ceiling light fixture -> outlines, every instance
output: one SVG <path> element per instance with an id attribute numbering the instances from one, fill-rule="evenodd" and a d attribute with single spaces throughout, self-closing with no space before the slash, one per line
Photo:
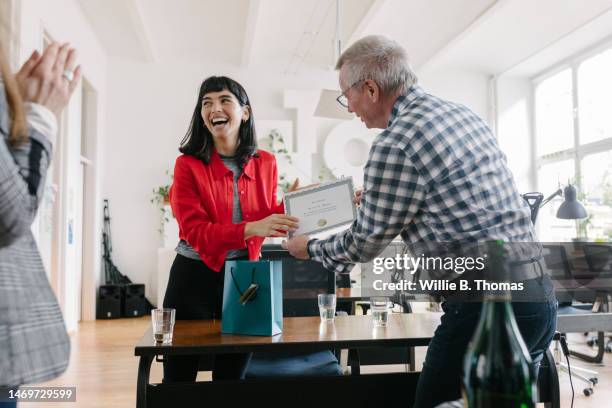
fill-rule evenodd
<path id="1" fill-rule="evenodd" d="M 315 110 L 315 116 L 327 118 L 349 120 L 354 118 L 354 115 L 350 113 L 344 108 L 337 103 L 336 99 L 340 94 L 339 90 L 322 89 L 319 101 Z M 342 52 L 342 44 L 340 32 L 341 24 L 341 0 L 336 0 L 336 13 L 335 32 L 333 40 L 333 60 L 331 66 L 333 70 Z"/>

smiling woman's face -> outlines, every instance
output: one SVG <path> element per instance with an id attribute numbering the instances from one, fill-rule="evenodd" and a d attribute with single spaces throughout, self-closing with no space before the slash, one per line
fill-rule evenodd
<path id="1" fill-rule="evenodd" d="M 215 142 L 222 141 L 225 143 L 237 142 L 239 129 L 242 121 L 246 121 L 249 117 L 249 110 L 247 106 L 241 106 L 234 94 L 227 90 L 221 90 L 223 91 L 206 93 L 202 100 L 202 104 L 201 115 L 205 125 L 211 133 Z"/>

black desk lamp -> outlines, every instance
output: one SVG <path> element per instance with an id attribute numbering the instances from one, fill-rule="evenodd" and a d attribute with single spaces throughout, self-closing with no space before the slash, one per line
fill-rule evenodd
<path id="1" fill-rule="evenodd" d="M 541 208 L 557 196 L 564 196 L 564 201 L 558 209 L 556 216 L 561 219 L 581 219 L 587 217 L 587 212 L 583 205 L 578 201 L 576 199 L 577 192 L 575 187 L 570 184 L 562 190 L 560 188 L 544 200 L 543 194 L 536 192 L 532 192 L 523 194 L 522 197 L 529 205 L 531 212 L 531 220 L 534 225 L 539 211 L 540 207 Z"/>

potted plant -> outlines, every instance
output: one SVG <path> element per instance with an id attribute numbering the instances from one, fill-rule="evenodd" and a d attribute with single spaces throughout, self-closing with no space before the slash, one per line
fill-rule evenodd
<path id="1" fill-rule="evenodd" d="M 172 216 L 172 212 L 165 209 L 170 205 L 169 192 L 172 182 L 173 176 L 168 169 L 165 174 L 170 177 L 170 183 L 163 185 L 157 187 L 152 190 L 153 196 L 150 200 L 150 202 L 156 205 L 160 210 L 162 214 L 161 219 L 161 224 L 158 230 L 163 236 L 164 225 L 171 219 L 168 217 Z"/>
<path id="2" fill-rule="evenodd" d="M 577 226 L 578 226 L 577 230 L 578 240 L 583 241 L 588 241 L 588 230 L 589 226 L 592 226 L 592 214 L 589 214 L 586 218 L 578 220 L 577 221 Z"/>

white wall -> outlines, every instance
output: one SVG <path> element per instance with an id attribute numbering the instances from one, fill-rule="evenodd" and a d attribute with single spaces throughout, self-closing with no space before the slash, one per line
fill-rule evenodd
<path id="1" fill-rule="evenodd" d="M 132 280 L 146 285 L 146 295 L 153 303 L 157 303 L 157 250 L 161 245 L 161 237 L 157 230 L 160 224 L 160 212 L 150 201 L 154 187 L 167 183 L 166 169 L 172 170 L 174 161 L 179 154 L 178 146 L 188 127 L 195 105 L 200 84 L 205 77 L 217 74 L 227 75 L 239 81 L 245 88 L 251 99 L 255 120 L 296 119 L 296 110 L 283 108 L 283 93 L 285 89 L 296 89 L 315 90 L 336 85 L 336 73 L 331 71 L 319 71 L 298 76 L 277 74 L 271 69 L 242 69 L 231 66 L 215 66 L 206 62 L 180 61 L 152 64 L 113 59 L 109 64 L 109 81 L 107 131 L 104 137 L 105 149 L 104 163 L 103 196 L 109 199 L 112 220 L 113 256 L 118 268 Z M 317 138 L 316 133 L 305 137 Z"/>
<path id="2" fill-rule="evenodd" d="M 47 32 L 55 41 L 68 42 L 79 51 L 78 62 L 82 65 L 84 74 L 98 93 L 99 106 L 97 135 L 104 135 L 104 108 L 106 93 L 106 54 L 82 12 L 78 3 L 74 0 L 24 0 L 16 3 L 20 23 L 19 48 L 19 60 L 24 61 L 34 49 L 42 50 L 43 33 Z M 80 85 L 68 109 L 66 131 L 65 160 L 67 164 L 66 168 L 64 189 L 57 194 L 64 209 L 61 219 L 61 245 L 65 254 L 64 279 L 59 289 L 61 302 L 68 330 L 76 330 L 78 321 L 81 317 L 77 310 L 81 298 L 79 277 L 80 259 L 79 243 L 82 239 L 74 225 L 78 216 L 79 164 L 81 133 L 80 122 Z M 93 255 L 83 273 L 82 285 L 87 295 L 84 299 L 82 314 L 85 319 L 93 319 L 95 311 L 95 290 L 99 278 L 100 260 L 99 219 L 89 221 L 94 224 L 95 237 Z M 99 206 L 99 175 L 102 169 L 98 168 L 98 175 L 96 179 L 94 202 Z M 69 223 L 73 223 L 75 234 L 71 245 L 68 241 L 67 232 Z M 97 150 L 93 159 L 95 165 L 99 167 L 103 146 Z M 102 210 L 98 208 L 95 213 L 100 214 Z"/>
<path id="3" fill-rule="evenodd" d="M 501 76 L 497 81 L 498 140 L 507 157 L 509 166 L 513 173 L 520 193 L 535 191 L 535 173 L 533 157 L 532 134 L 531 122 L 532 118 L 532 90 L 531 81 L 524 77 L 505 77 Z"/>
<path id="4" fill-rule="evenodd" d="M 445 99 L 465 105 L 490 124 L 490 112 L 488 99 L 489 91 L 489 82 L 488 75 L 484 73 L 471 71 L 455 68 L 441 66 L 435 67 L 427 66 L 429 67 L 418 73 L 419 83 L 427 92 Z"/>

